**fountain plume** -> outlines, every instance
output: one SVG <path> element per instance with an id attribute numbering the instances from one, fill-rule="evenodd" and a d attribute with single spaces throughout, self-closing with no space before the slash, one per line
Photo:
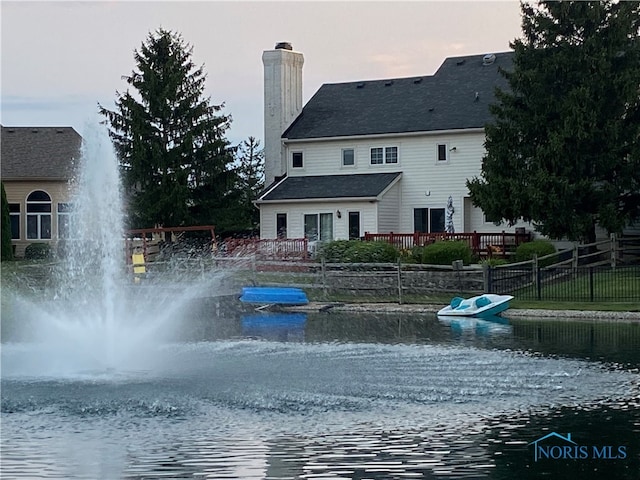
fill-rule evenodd
<path id="1" fill-rule="evenodd" d="M 73 198 L 70 212 L 69 239 L 65 240 L 64 253 L 52 275 L 53 290 L 47 300 L 37 301 L 23 298 L 15 302 L 15 315 L 21 318 L 21 328 L 28 330 L 28 342 L 39 344 L 37 354 L 23 359 L 24 365 L 19 369 L 33 371 L 33 375 L 73 375 L 81 372 L 152 370 L 162 356 L 161 346 L 171 340 L 187 311 L 186 306 L 196 297 L 210 294 L 215 274 L 205 279 L 199 271 L 197 282 L 189 272 L 178 273 L 170 268 L 164 273 L 135 285 L 132 270 L 127 265 L 124 225 L 125 218 L 118 162 L 112 145 L 106 131 L 95 127 L 88 128 L 84 138 L 79 176 L 73 182 Z"/>

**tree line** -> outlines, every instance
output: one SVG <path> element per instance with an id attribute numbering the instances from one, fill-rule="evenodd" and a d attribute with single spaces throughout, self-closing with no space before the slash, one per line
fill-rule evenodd
<path id="1" fill-rule="evenodd" d="M 485 150 L 480 175 L 466 181 L 472 202 L 489 216 L 512 225 L 519 220 L 532 221 L 537 231 L 551 238 L 594 242 L 598 226 L 609 233 L 621 233 L 624 228 L 640 220 L 640 1 L 558 1 L 521 2 L 522 36 L 509 44 L 514 52 L 512 69 L 502 71 L 509 88 L 496 91 L 497 102 L 490 106 L 493 120 L 486 127 Z M 127 198 L 130 228 L 167 227 L 214 224 L 219 235 L 258 230 L 259 213 L 252 203 L 263 188 L 264 157 L 259 141 L 252 137 L 233 147 L 225 136 L 233 118 L 223 113 L 224 104 L 215 105 L 204 94 L 206 72 L 192 61 L 193 48 L 179 34 L 161 28 L 150 34 L 134 54 L 136 68 L 124 78 L 128 89 L 116 93 L 115 110 L 97 105 L 108 127 L 120 161 Z M 3 196 L 3 254 L 9 255 L 8 212 Z"/>

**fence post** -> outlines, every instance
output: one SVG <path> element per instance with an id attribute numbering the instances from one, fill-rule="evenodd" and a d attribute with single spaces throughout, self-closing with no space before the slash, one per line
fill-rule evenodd
<path id="1" fill-rule="evenodd" d="M 257 269 L 255 252 L 251 257 L 251 267 L 253 279 L 253 284 L 257 286 Z"/>
<path id="2" fill-rule="evenodd" d="M 536 287 L 537 297 L 538 300 L 541 300 L 541 286 L 542 282 L 541 279 L 541 273 L 538 261 L 538 256 L 534 253 L 532 260 L 533 278 L 533 282 Z"/>
<path id="3" fill-rule="evenodd" d="M 399 304 L 403 304 L 402 291 L 403 290 L 402 283 L 401 259 L 400 256 L 399 258 L 398 256 L 397 263 L 397 270 L 398 288 L 398 292 Z"/>
<path id="4" fill-rule="evenodd" d="M 458 291 L 461 296 L 463 288 L 462 290 L 461 274 L 460 272 L 463 267 L 463 261 L 461 260 L 456 260 L 452 262 L 452 271 L 455 271 L 456 273 L 458 287 Z"/>
<path id="5" fill-rule="evenodd" d="M 328 294 L 327 292 L 326 273 L 326 264 L 324 256 L 323 256 L 321 260 L 321 275 L 322 281 L 323 295 L 326 300 Z"/>
<path id="6" fill-rule="evenodd" d="M 611 245 L 610 243 L 611 264 L 611 268 L 615 269 L 617 261 L 617 238 L 615 233 L 611 233 L 610 237 Z"/>
<path id="7" fill-rule="evenodd" d="M 590 297 L 590 301 L 593 302 L 594 300 L 594 275 L 593 268 L 591 265 L 589 268 L 589 283 Z"/>
<path id="8" fill-rule="evenodd" d="M 573 242 L 572 261 L 572 277 L 575 277 L 577 273 L 579 257 L 579 247 L 577 242 Z"/>
<path id="9" fill-rule="evenodd" d="M 493 293 L 492 286 L 492 268 L 489 263 L 484 263 L 482 264 L 483 274 L 484 292 L 489 293 Z"/>

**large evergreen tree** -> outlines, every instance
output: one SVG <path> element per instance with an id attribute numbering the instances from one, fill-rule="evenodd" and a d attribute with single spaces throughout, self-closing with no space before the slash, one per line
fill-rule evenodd
<path id="1" fill-rule="evenodd" d="M 486 155 L 483 160 L 481 175 L 467 182 L 473 203 L 492 217 L 501 218 L 512 224 L 520 218 L 534 223 L 540 232 L 553 238 L 593 241 L 598 224 L 609 232 L 619 232 L 640 215 L 640 2 L 541 1 L 537 4 L 522 3 L 523 38 L 513 41 L 514 61 L 512 70 L 504 72 L 511 90 L 497 92 L 498 103 L 492 107 L 494 123 L 486 127 Z"/>
<path id="2" fill-rule="evenodd" d="M 179 34 L 162 29 L 150 34 L 134 54 L 136 69 L 123 79 L 135 92 L 116 93 L 116 110 L 111 110 L 99 105 L 99 110 L 110 126 L 110 132 L 123 169 L 123 183 L 128 194 L 130 223 L 133 228 L 152 227 L 158 225 L 166 227 L 224 222 L 222 217 L 228 214 L 230 191 L 235 185 L 235 174 L 232 165 L 234 153 L 224 135 L 232 119 L 220 113 L 224 105 L 211 105 L 210 98 L 204 97 L 205 75 L 203 67 L 197 67 L 192 60 L 193 47 L 185 43 Z"/>

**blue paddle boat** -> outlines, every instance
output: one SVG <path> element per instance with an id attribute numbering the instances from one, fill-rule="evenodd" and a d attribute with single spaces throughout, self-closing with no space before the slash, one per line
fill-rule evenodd
<path id="1" fill-rule="evenodd" d="M 509 308 L 509 302 L 515 297 L 508 295 L 485 294 L 465 299 L 459 297 L 455 297 L 451 300 L 450 304 L 440 310 L 436 315 L 440 316 L 471 317 L 480 318 L 490 317 L 498 314 Z"/>
<path id="2" fill-rule="evenodd" d="M 265 307 L 277 305 L 278 306 L 286 306 L 305 305 L 309 303 L 306 293 L 301 288 L 287 287 L 243 287 L 239 300 L 244 303 L 263 305 Z"/>

